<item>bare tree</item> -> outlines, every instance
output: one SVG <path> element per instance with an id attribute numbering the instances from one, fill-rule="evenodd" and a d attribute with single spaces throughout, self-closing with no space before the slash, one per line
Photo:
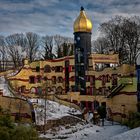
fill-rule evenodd
<path id="1" fill-rule="evenodd" d="M 74 55 L 74 43 L 70 43 L 68 44 L 69 48 L 69 56 Z"/>
<path id="2" fill-rule="evenodd" d="M 5 39 L 7 52 L 11 60 L 13 61 L 14 65 L 15 68 L 20 65 L 21 65 L 21 62 L 24 56 L 25 44 L 26 46 L 24 35 L 22 34 L 13 34 L 11 35 L 6 37 Z"/>
<path id="3" fill-rule="evenodd" d="M 103 33 L 105 37 L 108 41 L 109 45 L 110 45 L 114 52 L 118 53 L 119 51 L 119 47 L 120 43 L 119 45 L 120 37 L 120 33 L 121 29 L 120 26 L 123 19 L 124 18 L 120 16 L 116 16 L 116 17 L 107 22 L 106 22 L 102 24 L 101 25 L 100 29 L 102 33 Z"/>
<path id="4" fill-rule="evenodd" d="M 105 52 L 105 54 L 109 53 L 110 47 L 110 45 L 107 39 L 103 37 L 101 37 L 99 38 L 93 42 L 93 51 L 97 53 L 104 54 Z"/>
<path id="5" fill-rule="evenodd" d="M 27 44 L 26 49 L 27 47 L 27 56 L 32 63 L 33 59 L 34 61 L 39 47 L 39 36 L 36 34 L 31 32 L 27 32 L 29 33 L 26 33 Z"/>
<path id="6" fill-rule="evenodd" d="M 72 54 L 73 54 L 73 47 L 75 47 L 71 44 L 73 44 L 73 39 L 72 38 L 64 37 L 59 35 L 55 35 L 57 36 L 54 36 L 54 40 L 56 45 L 56 52 L 57 58 L 58 58 Z"/>
<path id="7" fill-rule="evenodd" d="M 50 60 L 54 58 L 55 56 L 53 52 L 54 45 L 53 40 L 53 36 L 47 36 L 47 35 L 44 37 L 42 37 L 42 41 L 44 50 L 44 54 L 42 54 L 43 58 L 46 60 L 50 59 Z"/>
<path id="8" fill-rule="evenodd" d="M 136 55 L 138 48 L 138 44 L 140 37 L 140 18 L 138 17 L 133 17 L 129 18 L 125 17 L 125 18 L 120 16 L 116 16 L 116 17 L 105 23 L 101 24 L 101 25 L 100 29 L 105 38 L 109 41 L 108 42 L 109 45 L 115 53 L 119 53 L 121 63 L 125 63 L 134 64 L 136 59 Z"/>
<path id="9" fill-rule="evenodd" d="M 7 55 L 6 51 L 5 42 L 5 38 L 2 36 L 0 36 L 0 71 L 4 71 L 5 69 L 5 62 L 7 58 L 7 56 L 6 53 Z"/>
<path id="10" fill-rule="evenodd" d="M 125 41 L 127 48 L 129 51 L 129 64 L 135 64 L 136 60 L 136 55 L 138 51 L 139 47 L 138 49 L 138 45 L 140 37 L 140 18 L 138 17 L 130 17 L 132 18 L 125 19 L 124 22 L 123 30 L 125 37 Z"/>
<path id="11" fill-rule="evenodd" d="M 58 56 L 62 56 L 61 57 L 74 55 L 74 44 L 70 43 L 65 43 L 65 42 L 60 46 L 59 50 L 58 50 L 60 55 Z"/>
<path id="12" fill-rule="evenodd" d="M 64 37 L 63 37 L 59 35 L 55 35 L 54 38 L 55 44 L 56 46 L 55 51 L 56 49 L 56 54 L 57 58 L 59 58 L 63 56 L 62 53 L 62 47 L 61 46 L 64 42 Z"/>

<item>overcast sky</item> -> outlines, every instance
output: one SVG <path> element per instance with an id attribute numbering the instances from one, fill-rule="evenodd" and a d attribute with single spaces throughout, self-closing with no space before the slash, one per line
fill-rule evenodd
<path id="1" fill-rule="evenodd" d="M 87 14 L 93 23 L 92 39 L 96 39 L 99 35 L 98 28 L 100 24 L 106 21 L 107 21 L 116 15 L 131 16 L 135 15 L 140 16 L 140 0 L 0 0 L 0 35 L 4 35 L 6 36 L 10 34 L 17 33 L 33 32 L 37 33 L 41 35 L 52 35 L 59 34 L 64 36 L 73 37 L 73 25 L 74 21 L 79 14 L 80 8 L 82 6 L 84 7 Z"/>

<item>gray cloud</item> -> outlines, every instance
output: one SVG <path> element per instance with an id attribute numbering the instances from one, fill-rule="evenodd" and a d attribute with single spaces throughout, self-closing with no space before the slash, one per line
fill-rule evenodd
<path id="1" fill-rule="evenodd" d="M 68 36 L 73 37 L 73 23 L 75 19 L 79 14 L 79 10 L 81 5 L 83 5 L 89 18 L 92 20 L 93 24 L 93 34 L 92 38 L 95 39 L 99 36 L 98 28 L 101 23 L 107 21 L 116 15 L 120 15 L 127 16 L 138 15 L 139 17 L 140 9 L 140 2 L 137 0 L 129 1 L 131 0 L 85 0 L 70 0 L 72 1 L 66 0 L 20 0 L 20 2 L 17 0 L 0 0 L 0 30 L 1 28 L 0 34 L 8 35 L 9 34 L 17 32 L 26 32 L 30 31 L 35 32 L 42 35 L 48 34 L 49 35 L 59 34 Z"/>

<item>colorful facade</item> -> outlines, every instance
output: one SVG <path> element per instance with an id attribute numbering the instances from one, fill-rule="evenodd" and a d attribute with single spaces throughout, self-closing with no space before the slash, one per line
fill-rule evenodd
<path id="1" fill-rule="evenodd" d="M 38 96 L 40 92 L 41 93 L 43 94 L 47 86 L 48 88 L 49 93 L 63 95 L 63 94 L 67 94 L 67 92 L 73 91 L 74 93 L 75 89 L 75 73 L 74 56 L 70 56 L 62 58 L 53 60 L 43 61 L 35 61 L 29 64 L 28 60 L 26 58 L 24 61 L 24 65 L 15 76 L 8 77 L 10 84 L 15 91 L 19 92 L 19 94 L 32 94 L 32 93 Z M 105 60 L 106 57 L 106 63 L 108 63 L 108 59 L 109 59 L 111 64 L 113 63 L 117 65 L 118 65 L 118 56 L 117 54 L 111 55 L 106 55 L 92 54 L 89 58 L 89 64 L 88 69 L 86 72 L 86 88 L 88 89 L 91 84 L 91 78 L 95 76 L 96 79 L 94 79 L 94 85 L 98 78 L 100 80 L 102 80 L 102 76 L 103 75 L 104 71 L 108 71 L 112 72 L 108 76 L 109 79 L 111 79 L 111 75 L 113 74 L 112 68 L 106 68 L 102 71 L 99 72 L 99 68 L 95 68 L 96 66 L 92 65 L 94 61 L 95 65 L 100 61 L 100 63 L 102 63 L 100 59 L 102 59 L 104 64 Z M 89 96 L 90 95 L 94 94 L 93 93 L 92 90 L 88 91 Z M 104 85 L 103 81 L 101 84 L 100 82 L 100 86 Z M 104 77 L 106 78 L 106 75 L 103 76 Z M 93 60 L 96 58 L 96 61 Z M 96 78 L 95 74 L 96 75 L 98 76 Z M 98 69 L 98 71 L 95 70 Z"/>

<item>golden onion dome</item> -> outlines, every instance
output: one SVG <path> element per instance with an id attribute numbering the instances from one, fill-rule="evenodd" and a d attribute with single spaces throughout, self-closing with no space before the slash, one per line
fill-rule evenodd
<path id="1" fill-rule="evenodd" d="M 92 30 L 92 22 L 88 19 L 86 15 L 83 7 L 81 7 L 80 15 L 78 16 L 74 23 L 73 29 L 74 27 L 74 32 L 91 32 Z"/>

